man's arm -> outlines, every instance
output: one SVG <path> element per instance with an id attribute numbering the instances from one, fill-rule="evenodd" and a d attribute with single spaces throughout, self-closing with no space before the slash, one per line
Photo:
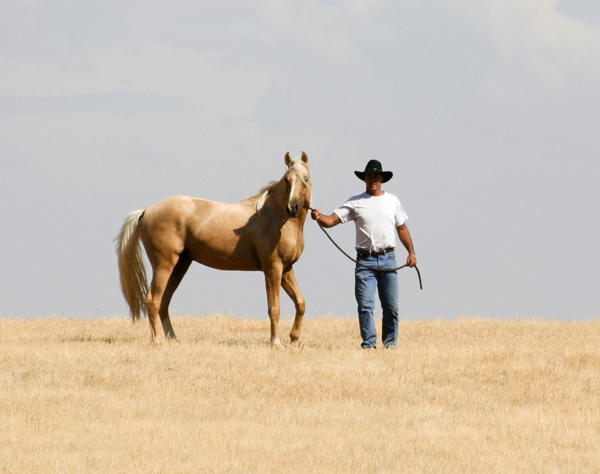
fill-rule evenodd
<path id="1" fill-rule="evenodd" d="M 334 213 L 330 215 L 326 216 L 321 214 L 321 213 L 318 209 L 314 209 L 311 213 L 312 220 L 317 220 L 323 227 L 328 228 L 332 227 L 341 223 L 340 219 L 338 215 Z"/>
<path id="2" fill-rule="evenodd" d="M 412 240 L 411 235 L 405 223 L 397 227 L 397 231 L 401 242 L 409 253 L 409 255 L 406 262 L 409 267 L 413 267 L 416 266 L 417 262 Z"/>

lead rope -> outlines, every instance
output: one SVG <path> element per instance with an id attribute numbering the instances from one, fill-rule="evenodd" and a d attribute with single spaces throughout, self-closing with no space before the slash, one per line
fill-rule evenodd
<path id="1" fill-rule="evenodd" d="M 334 245 L 341 252 L 349 259 L 355 263 L 365 268 L 373 271 L 388 272 L 393 272 L 404 268 L 408 266 L 408 264 L 403 265 L 394 269 L 381 269 L 370 267 L 366 265 L 361 263 L 353 258 L 349 255 L 335 242 L 322 225 L 318 220 L 316 221 L 320 228 Z M 419 281 L 420 289 L 423 289 L 421 277 L 420 272 L 416 265 L 414 267 L 417 273 Z M 313 208 L 305 204 L 305 207 L 311 211 L 313 211 Z"/>

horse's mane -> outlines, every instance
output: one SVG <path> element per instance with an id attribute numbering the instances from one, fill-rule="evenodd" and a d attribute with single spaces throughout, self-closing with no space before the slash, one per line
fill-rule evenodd
<path id="1" fill-rule="evenodd" d="M 262 207 L 268 195 L 279 182 L 278 180 L 273 180 L 263 187 L 258 193 L 250 197 L 246 200 L 248 201 L 256 203 L 256 211 L 258 212 Z"/>
<path id="2" fill-rule="evenodd" d="M 265 186 L 256 194 L 246 199 L 251 203 L 256 203 L 256 210 L 258 213 L 263 206 L 266 199 L 268 195 L 280 181 L 278 180 L 271 181 Z M 303 162 L 298 162 L 303 166 L 308 170 L 308 168 Z M 312 204 L 312 195 L 311 197 L 311 206 Z M 294 169 L 292 166 L 292 172 Z"/>

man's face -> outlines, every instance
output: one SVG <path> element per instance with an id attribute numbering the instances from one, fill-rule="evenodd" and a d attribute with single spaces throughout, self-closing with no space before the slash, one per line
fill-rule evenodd
<path id="1" fill-rule="evenodd" d="M 381 173 L 365 173 L 365 181 L 368 194 L 376 193 L 380 191 L 383 177 Z"/>

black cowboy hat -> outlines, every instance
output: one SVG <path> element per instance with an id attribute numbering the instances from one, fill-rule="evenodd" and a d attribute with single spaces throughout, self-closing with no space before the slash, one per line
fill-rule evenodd
<path id="1" fill-rule="evenodd" d="M 389 181 L 393 177 L 393 173 L 390 171 L 382 171 L 382 167 L 381 163 L 377 160 L 370 160 L 367 164 L 363 172 L 359 171 L 354 171 L 355 175 L 360 179 L 364 181 L 365 175 L 367 173 L 378 173 L 382 175 L 382 182 L 385 183 Z"/>

